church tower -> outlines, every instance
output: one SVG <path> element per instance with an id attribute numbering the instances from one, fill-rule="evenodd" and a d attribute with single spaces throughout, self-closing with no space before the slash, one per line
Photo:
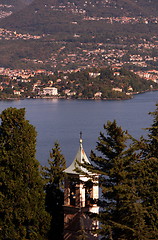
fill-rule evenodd
<path id="1" fill-rule="evenodd" d="M 80 143 L 79 148 L 74 160 L 68 168 L 64 171 L 66 174 L 65 180 L 64 195 L 64 240 L 77 240 L 79 236 L 84 235 L 85 239 L 89 240 L 98 239 L 95 233 L 92 232 L 97 229 L 99 224 L 97 220 L 92 220 L 87 214 L 87 212 L 94 213 L 99 213 L 99 208 L 97 204 L 99 197 L 99 191 L 98 180 L 99 176 L 91 173 L 86 169 L 79 165 L 78 163 L 82 164 L 85 162 L 91 164 L 87 157 L 82 144 L 82 133 L 80 133 Z M 76 168 L 80 170 L 85 172 L 86 174 L 79 173 L 75 171 Z"/>

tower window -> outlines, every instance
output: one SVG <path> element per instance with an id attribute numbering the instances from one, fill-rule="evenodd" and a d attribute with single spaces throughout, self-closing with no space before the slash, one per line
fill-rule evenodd
<path id="1" fill-rule="evenodd" d="M 93 204 L 93 196 L 92 198 L 93 194 L 93 184 L 91 180 L 88 180 L 85 184 L 85 205 L 88 206 L 92 204 Z"/>
<path id="2" fill-rule="evenodd" d="M 71 182 L 70 187 L 70 205 L 75 206 L 76 206 L 76 183 L 75 182 Z"/>

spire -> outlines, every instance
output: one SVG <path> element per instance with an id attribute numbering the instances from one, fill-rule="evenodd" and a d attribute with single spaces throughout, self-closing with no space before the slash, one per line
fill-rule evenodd
<path id="1" fill-rule="evenodd" d="M 82 149 L 82 141 L 83 143 L 82 138 L 82 130 L 80 133 L 80 146 Z"/>
<path id="2" fill-rule="evenodd" d="M 77 172 L 75 170 L 76 166 L 77 167 L 83 170 L 83 167 L 79 166 L 77 162 L 81 163 L 81 164 L 85 162 L 89 163 L 90 165 L 90 161 L 89 161 L 83 148 L 82 141 L 83 143 L 82 136 L 82 132 L 80 132 L 80 139 L 79 141 L 80 145 L 77 153 L 74 159 L 74 160 L 68 168 L 64 170 L 64 172 L 73 174 L 77 174 Z M 88 171 L 86 170 L 85 170 L 86 172 Z"/>

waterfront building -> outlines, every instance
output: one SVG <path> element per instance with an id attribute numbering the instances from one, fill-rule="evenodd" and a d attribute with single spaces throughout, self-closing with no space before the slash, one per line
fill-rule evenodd
<path id="1" fill-rule="evenodd" d="M 44 88 L 43 89 L 43 95 L 57 96 L 58 94 L 58 89 L 54 87 L 46 87 Z"/>

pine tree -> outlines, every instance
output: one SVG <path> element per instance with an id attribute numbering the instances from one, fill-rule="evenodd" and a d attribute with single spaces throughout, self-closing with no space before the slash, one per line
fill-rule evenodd
<path id="1" fill-rule="evenodd" d="M 66 162 L 64 157 L 61 153 L 60 147 L 58 142 L 55 142 L 54 147 L 53 147 L 51 152 L 50 153 L 50 158 L 48 161 L 49 166 L 43 168 L 43 175 L 45 179 L 46 183 L 46 188 L 45 186 L 46 192 L 46 209 L 50 214 L 52 218 L 51 225 L 51 229 L 49 235 L 49 239 L 57 239 L 59 240 L 63 238 L 63 209 L 64 197 L 63 190 L 64 172 L 63 172 L 66 167 Z"/>
<path id="2" fill-rule="evenodd" d="M 94 169 L 88 169 L 90 170 L 99 174 L 100 174 L 100 182 L 102 193 L 102 195 L 100 203 L 101 207 L 101 211 L 99 215 L 99 220 L 101 224 L 101 227 L 99 231 L 102 236 L 105 236 L 101 239 L 119 240 L 143 240 L 147 239 L 146 234 L 144 216 L 144 211 L 137 189 L 135 177 L 136 177 L 136 169 L 135 165 L 137 162 L 138 154 L 135 153 L 135 146 L 138 144 L 129 143 L 132 139 L 130 135 L 117 126 L 116 121 L 108 122 L 104 127 L 107 134 L 101 133 L 97 143 L 96 150 L 100 153 L 98 157 L 93 151 L 91 154 L 91 159 L 94 164 Z"/>
<path id="3" fill-rule="evenodd" d="M 140 194 L 143 204 L 146 209 L 146 221 L 148 228 L 148 230 L 150 235 L 149 239 L 158 239 L 158 103 L 156 106 L 156 110 L 150 114 L 154 117 L 153 122 L 153 123 L 150 128 L 146 129 L 149 131 L 148 139 L 144 141 L 144 145 L 142 145 L 142 159 L 139 165 L 139 171 L 138 175 L 140 176 L 139 181 L 139 186 Z"/>
<path id="4" fill-rule="evenodd" d="M 154 117 L 152 126 L 149 129 L 149 135 L 148 150 L 148 156 L 156 158 L 158 158 L 158 104 L 156 104 L 156 110 L 154 112 L 148 113 L 150 114 Z"/>
<path id="5" fill-rule="evenodd" d="M 77 236 L 76 239 L 79 240 L 88 240 L 89 238 L 89 237 L 85 228 L 85 226 L 81 213 L 80 216 L 80 223 L 81 229 L 77 232 Z"/>
<path id="6" fill-rule="evenodd" d="M 49 225 L 49 214 L 45 211 L 44 198 L 43 181 L 39 172 L 39 164 L 35 158 L 36 146 L 36 133 L 35 129 L 25 118 L 25 109 L 8 108 L 1 113 L 0 140 L 0 164 L 1 168 L 0 175 L 1 183 L 0 208 L 1 214 L 0 239 L 7 240 L 19 240 L 24 239 L 39 240 L 43 240 L 47 238 L 47 233 Z"/>

